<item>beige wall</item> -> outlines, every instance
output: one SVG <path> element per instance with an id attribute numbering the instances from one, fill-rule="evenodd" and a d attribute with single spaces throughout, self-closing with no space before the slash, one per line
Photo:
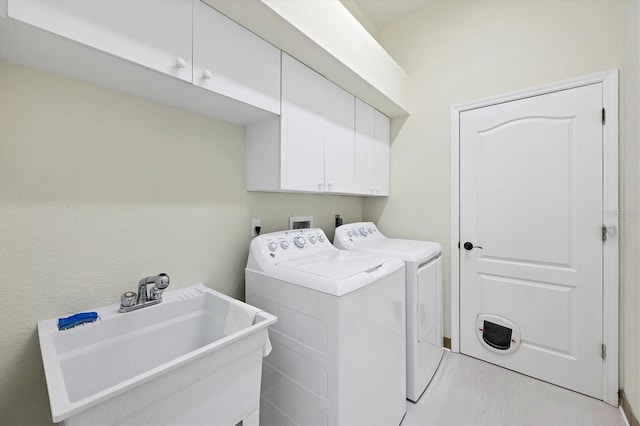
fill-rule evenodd
<path id="1" fill-rule="evenodd" d="M 628 0 L 610 1 L 470 1 L 443 0 L 434 2 L 405 18 L 395 21 L 380 31 L 379 40 L 410 76 L 413 114 L 405 120 L 396 119 L 392 124 L 394 136 L 391 152 L 391 196 L 387 199 L 365 201 L 364 218 L 377 221 L 381 229 L 390 235 L 443 242 L 449 258 L 450 190 L 450 105 L 616 68 L 620 69 L 620 152 L 630 154 L 621 161 L 621 204 L 623 215 L 622 272 L 621 299 L 622 319 L 621 324 L 622 346 L 621 381 L 627 390 L 636 414 L 640 413 L 640 378 L 638 374 L 640 330 L 638 287 L 639 283 L 638 262 L 638 197 L 640 189 L 638 174 L 638 23 L 637 2 Z M 450 312 L 449 273 L 446 269 L 445 300 L 445 334 L 450 337 Z"/>
<path id="2" fill-rule="evenodd" d="M 625 391 L 636 418 L 640 418 L 640 308 L 640 235 L 640 25 L 640 2 L 632 1 L 627 15 L 625 49 L 625 61 L 622 75 L 623 85 L 620 100 L 624 114 L 621 120 L 622 181 L 621 190 L 622 195 L 620 216 L 623 229 L 621 245 L 622 253 L 621 278 L 621 373 L 621 386 Z"/>
<path id="3" fill-rule="evenodd" d="M 135 288 L 139 278 L 161 272 L 170 274 L 172 289 L 202 283 L 237 298 L 244 297 L 244 268 L 248 251 L 251 218 L 262 218 L 263 233 L 287 228 L 289 215 L 314 214 L 316 224 L 333 237 L 334 213 L 340 213 L 348 221 L 362 220 L 362 199 L 355 197 L 247 193 L 244 188 L 244 128 L 7 62 L 0 62 L 0 424 L 47 424 L 51 419 L 36 329 L 37 321 L 117 302 L 122 291 Z"/>

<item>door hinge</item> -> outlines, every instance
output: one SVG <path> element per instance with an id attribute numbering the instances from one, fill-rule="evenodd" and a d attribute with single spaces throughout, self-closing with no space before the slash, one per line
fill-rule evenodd
<path id="1" fill-rule="evenodd" d="M 602 235 L 602 241 L 605 242 L 607 238 L 607 227 L 603 224 L 601 229 Z"/>
<path id="2" fill-rule="evenodd" d="M 601 347 L 601 355 L 603 360 L 606 359 L 606 353 L 607 349 L 606 348 L 606 344 L 602 344 Z"/>
<path id="3" fill-rule="evenodd" d="M 602 124 L 604 125 L 606 122 L 606 115 L 605 108 L 602 108 Z"/>

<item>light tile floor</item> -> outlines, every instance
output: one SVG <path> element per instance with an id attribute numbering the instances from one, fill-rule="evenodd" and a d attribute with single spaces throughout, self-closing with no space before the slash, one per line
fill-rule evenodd
<path id="1" fill-rule="evenodd" d="M 625 422 L 618 409 L 598 400 L 464 355 L 446 352 L 433 381 L 416 404 L 407 401 L 407 413 L 402 423 L 403 426 L 416 425 L 617 425 L 624 426 Z"/>

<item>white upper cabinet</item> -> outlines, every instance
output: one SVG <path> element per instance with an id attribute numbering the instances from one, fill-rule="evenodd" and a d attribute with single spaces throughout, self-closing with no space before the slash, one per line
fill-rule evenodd
<path id="1" fill-rule="evenodd" d="M 287 54 L 282 53 L 282 108 L 279 123 L 272 119 L 247 127 L 247 189 L 252 190 L 348 193 L 353 194 L 355 190 L 354 149 L 354 117 L 355 97 Z"/>
<path id="2" fill-rule="evenodd" d="M 286 54 L 282 54 L 281 160 L 280 164 L 281 190 L 348 193 L 353 192 L 355 175 L 353 166 L 354 150 L 354 96 L 345 91 L 303 64 Z"/>
<path id="3" fill-rule="evenodd" d="M 375 129 L 375 157 L 374 185 L 375 195 L 384 196 L 389 196 L 389 174 L 390 152 L 390 118 L 376 110 L 374 113 Z"/>
<path id="4" fill-rule="evenodd" d="M 356 192 L 360 194 L 375 194 L 375 125 L 375 109 L 359 99 L 356 99 L 355 136 L 355 152 Z"/>
<path id="5" fill-rule="evenodd" d="M 325 79 L 324 100 L 325 134 L 325 192 L 350 193 L 355 192 L 355 176 L 354 161 L 355 151 L 354 147 L 355 129 L 355 97 L 331 82 Z"/>
<path id="6" fill-rule="evenodd" d="M 122 58 L 175 77 L 191 82 L 192 78 L 192 2 L 183 0 L 165 0 L 161 1 L 149 0 L 124 1 L 102 0 L 15 0 L 8 2 L 8 16 Z"/>
<path id="7" fill-rule="evenodd" d="M 324 90 L 327 85 L 324 78 L 303 64 L 283 53 L 282 58 L 282 96 L 280 158 L 280 189 L 294 191 L 321 192 L 325 191 L 324 172 L 324 138 L 325 120 L 323 116 L 324 108 Z"/>
<path id="8" fill-rule="evenodd" d="M 390 119 L 359 99 L 356 99 L 356 114 L 355 157 L 356 193 L 365 195 L 385 196 L 389 194 L 389 167 L 390 135 Z"/>
<path id="9" fill-rule="evenodd" d="M 280 50 L 234 22 L 207 5 L 199 1 L 193 1 L 193 83 L 197 85 L 277 114 L 280 114 Z"/>

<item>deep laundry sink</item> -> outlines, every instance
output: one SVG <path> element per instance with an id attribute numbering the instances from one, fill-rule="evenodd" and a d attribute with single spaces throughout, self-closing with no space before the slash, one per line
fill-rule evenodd
<path id="1" fill-rule="evenodd" d="M 99 316 L 98 321 L 66 330 L 58 330 L 56 318 L 38 322 L 38 331 L 51 407 L 53 421 L 71 424 L 229 424 L 257 422 L 262 361 L 268 342 L 267 327 L 277 321 L 276 317 L 201 285 L 164 292 L 163 303 L 127 313 L 118 313 L 119 304 L 93 309 Z"/>

